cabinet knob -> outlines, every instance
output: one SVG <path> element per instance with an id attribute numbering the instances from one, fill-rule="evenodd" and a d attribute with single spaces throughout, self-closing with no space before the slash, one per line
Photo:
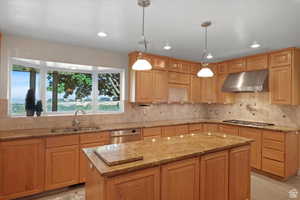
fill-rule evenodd
<path id="1" fill-rule="evenodd" d="M 89 164 L 90 169 L 93 169 L 93 165 L 91 164 Z"/>

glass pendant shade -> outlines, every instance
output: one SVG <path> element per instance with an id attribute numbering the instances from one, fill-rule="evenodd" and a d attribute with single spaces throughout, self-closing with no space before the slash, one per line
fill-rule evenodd
<path id="1" fill-rule="evenodd" d="M 213 71 L 209 68 L 207 67 L 203 67 L 205 68 L 200 69 L 197 74 L 198 77 L 205 77 L 203 78 L 208 77 L 213 77 L 214 75 Z"/>
<path id="2" fill-rule="evenodd" d="M 134 64 L 132 65 L 132 69 L 135 70 L 139 71 L 150 70 L 152 69 L 152 65 L 146 60 L 142 58 L 138 58 Z"/>

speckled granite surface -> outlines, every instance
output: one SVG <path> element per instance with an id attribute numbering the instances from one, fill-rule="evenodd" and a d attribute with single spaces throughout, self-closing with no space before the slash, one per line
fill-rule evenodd
<path id="1" fill-rule="evenodd" d="M 177 125 L 182 124 L 205 123 L 210 123 L 231 124 L 229 123 L 225 123 L 221 120 L 215 119 L 185 119 L 183 120 L 164 120 L 160 121 L 140 122 L 121 123 L 105 124 L 99 126 L 97 130 L 89 131 L 79 131 L 57 132 L 51 132 L 51 129 L 32 129 L 16 130 L 0 131 L 0 141 L 10 140 L 17 139 L 33 138 L 40 137 L 44 137 L 62 135 L 75 134 L 91 132 L 107 131 L 114 130 L 134 128 L 154 127 L 161 126 Z M 237 125 L 240 126 L 258 128 L 277 131 L 288 132 L 292 132 L 300 130 L 297 128 L 278 126 L 264 126 L 264 127 L 245 125 Z M 231 125 L 236 125 L 235 123 Z"/>
<path id="2" fill-rule="evenodd" d="M 120 144 L 105 145 L 105 146 L 83 149 L 89 159 L 101 174 L 108 177 L 132 171 L 161 165 L 169 162 L 197 156 L 230 148 L 247 144 L 251 142 L 251 139 L 235 136 L 226 135 L 219 133 L 206 133 L 191 134 L 157 139 L 152 139 L 135 142 Z M 118 152 L 120 156 L 124 159 L 132 153 L 138 153 L 143 156 L 143 160 L 133 162 L 109 167 L 94 153 L 98 150 L 110 152 L 114 152 L 113 156 Z"/>

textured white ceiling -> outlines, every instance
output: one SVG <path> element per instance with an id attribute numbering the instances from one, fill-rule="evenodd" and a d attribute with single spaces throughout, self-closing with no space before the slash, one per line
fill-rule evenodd
<path id="1" fill-rule="evenodd" d="M 204 41 L 204 33 L 200 25 L 204 20 L 211 20 L 214 24 L 208 29 L 209 48 L 216 60 L 251 54 L 269 50 L 294 46 L 300 46 L 300 0 L 152 0 L 152 5 L 146 9 L 146 36 L 150 41 L 149 52 L 164 55 L 199 61 Z M 142 48 L 136 43 L 140 40 L 141 28 L 141 17 L 142 11 L 135 0 L 0 0 L 0 31 L 20 35 L 41 39 L 123 52 L 127 53 Z M 263 46 L 259 49 L 250 49 L 249 45 L 256 40 Z M 106 31 L 109 37 L 102 39 L 96 36 L 98 31 Z M 167 40 L 173 48 L 170 52 L 162 49 Z"/>

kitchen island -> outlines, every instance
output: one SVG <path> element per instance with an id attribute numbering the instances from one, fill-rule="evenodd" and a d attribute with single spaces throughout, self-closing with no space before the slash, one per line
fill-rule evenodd
<path id="1" fill-rule="evenodd" d="M 217 133 L 203 132 L 205 133 L 191 134 L 132 142 L 123 144 L 115 144 L 92 148 L 83 149 L 89 161 L 88 172 L 86 186 L 86 199 L 89 200 L 160 200 L 197 200 L 201 199 L 210 200 L 236 200 L 241 200 L 250 199 L 250 147 L 251 139 Z M 136 161 L 120 164 L 118 161 L 134 160 L 135 157 L 140 159 Z"/>

